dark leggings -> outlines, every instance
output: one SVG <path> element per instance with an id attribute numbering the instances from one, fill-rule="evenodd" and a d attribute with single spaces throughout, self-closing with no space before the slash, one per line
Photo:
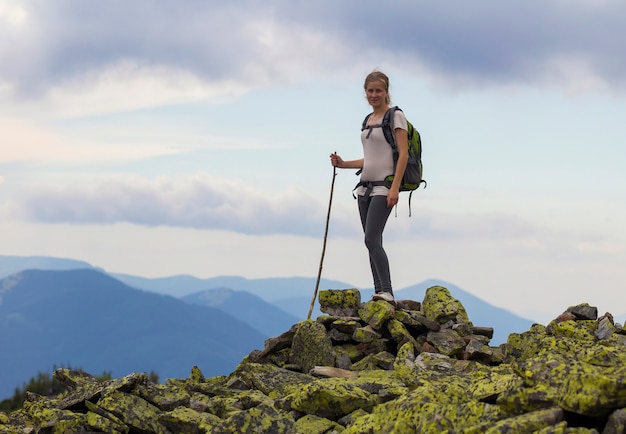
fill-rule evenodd
<path id="1" fill-rule="evenodd" d="M 391 211 L 387 206 L 387 196 L 358 196 L 358 206 L 365 237 L 365 244 L 369 252 L 369 257 L 374 283 L 375 292 L 387 292 L 392 293 L 391 279 L 388 258 L 382 244 L 383 238 L 383 231 Z"/>

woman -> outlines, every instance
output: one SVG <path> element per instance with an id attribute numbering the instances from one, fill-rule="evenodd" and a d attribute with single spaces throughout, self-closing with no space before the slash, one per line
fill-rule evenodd
<path id="1" fill-rule="evenodd" d="M 373 298 L 394 302 L 388 258 L 382 244 L 383 231 L 392 208 L 397 204 L 401 182 L 408 160 L 408 143 L 406 118 L 401 110 L 395 110 L 393 121 L 394 133 L 399 155 L 394 170 L 393 152 L 382 131 L 381 124 L 385 113 L 390 109 L 389 80 L 385 74 L 379 71 L 374 71 L 367 76 L 364 83 L 364 88 L 367 100 L 373 110 L 366 120 L 366 127 L 361 134 L 363 149 L 363 158 L 355 160 L 344 160 L 337 154 L 330 155 L 332 165 L 339 168 L 361 169 L 361 181 L 356 191 L 360 217 L 365 236 L 365 244 L 369 252 L 369 257 L 373 278 L 375 293 Z M 390 186 L 367 184 L 372 183 L 378 184 L 390 175 L 395 175 Z"/>

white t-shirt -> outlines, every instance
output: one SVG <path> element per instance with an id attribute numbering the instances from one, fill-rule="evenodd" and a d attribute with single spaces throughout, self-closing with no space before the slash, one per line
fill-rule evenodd
<path id="1" fill-rule="evenodd" d="M 370 129 L 366 129 L 361 132 L 361 139 L 363 147 L 364 157 L 364 161 L 360 179 L 363 181 L 381 181 L 390 175 L 394 175 L 393 151 L 390 145 L 385 138 L 380 123 L 376 124 L 368 124 L 374 127 Z M 407 131 L 407 122 L 403 112 L 399 110 L 395 110 L 392 126 L 394 130 L 399 128 Z M 375 186 L 370 194 L 373 195 L 387 195 L 389 190 L 384 186 Z M 366 191 L 366 187 L 361 186 L 356 191 L 356 195 L 364 195 Z"/>

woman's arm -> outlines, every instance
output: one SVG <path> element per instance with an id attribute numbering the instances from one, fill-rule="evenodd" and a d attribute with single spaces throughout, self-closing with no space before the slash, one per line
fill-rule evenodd
<path id="1" fill-rule="evenodd" d="M 398 128 L 394 130 L 396 143 L 398 150 L 398 158 L 395 171 L 394 178 L 387 197 L 387 206 L 391 208 L 397 204 L 399 195 L 399 191 L 408 160 L 408 131 Z"/>
<path id="2" fill-rule="evenodd" d="M 355 160 L 344 161 L 340 156 L 335 153 L 330 155 L 331 162 L 331 166 L 332 165 L 339 168 L 343 168 L 362 169 L 363 167 L 363 158 Z"/>

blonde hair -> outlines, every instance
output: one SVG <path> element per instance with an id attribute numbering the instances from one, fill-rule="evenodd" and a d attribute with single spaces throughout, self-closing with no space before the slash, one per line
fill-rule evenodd
<path id="1" fill-rule="evenodd" d="M 375 70 L 367 75 L 365 79 L 364 86 L 365 91 L 369 83 L 373 82 L 378 81 L 382 83 L 387 93 L 385 100 L 386 104 L 390 104 L 391 102 L 389 92 L 389 80 L 388 76 L 381 71 Z"/>

